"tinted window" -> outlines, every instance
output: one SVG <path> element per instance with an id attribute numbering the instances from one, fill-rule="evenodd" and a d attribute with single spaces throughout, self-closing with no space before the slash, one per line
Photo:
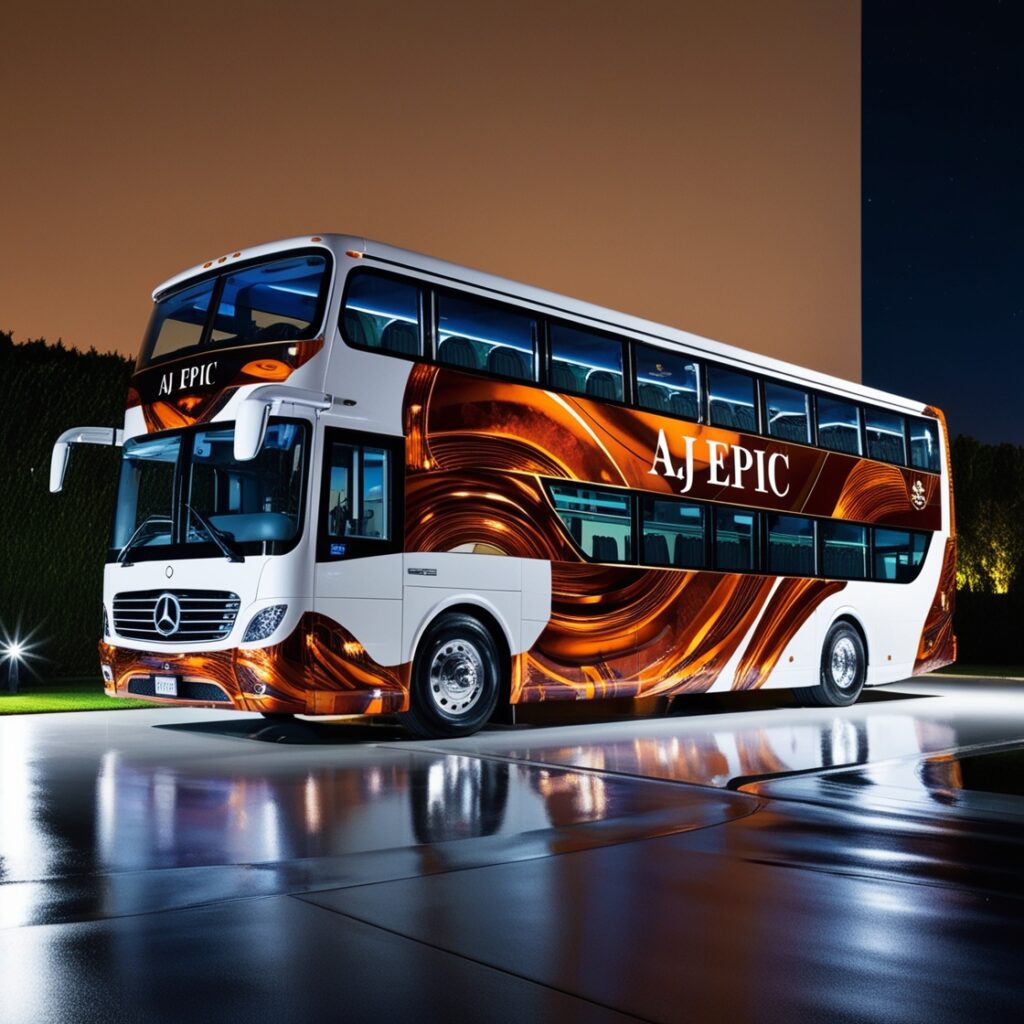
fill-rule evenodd
<path id="1" fill-rule="evenodd" d="M 329 475 L 327 487 L 326 533 L 329 538 L 355 537 L 387 540 L 390 536 L 390 512 L 392 498 L 390 492 L 390 454 L 387 450 L 368 446 L 332 443 L 329 450 L 327 470 Z M 344 554 L 344 545 L 340 551 L 332 551 L 332 554 Z"/>
<path id="2" fill-rule="evenodd" d="M 642 561 L 650 565 L 701 568 L 706 564 L 704 537 L 704 508 L 699 505 L 683 501 L 645 497 L 642 505 L 643 540 Z"/>
<path id="3" fill-rule="evenodd" d="M 686 418 L 695 421 L 699 419 L 699 367 L 696 361 L 683 355 L 639 344 L 635 346 L 637 404 L 642 408 Z"/>
<path id="4" fill-rule="evenodd" d="M 767 433 L 772 436 L 801 443 L 809 443 L 811 439 L 809 402 L 809 395 L 804 391 L 768 381 L 765 385 L 765 409 Z"/>
<path id="5" fill-rule="evenodd" d="M 857 455 L 862 454 L 860 431 L 860 411 L 858 405 L 838 399 L 822 395 L 817 398 L 817 433 L 818 443 L 821 447 L 841 452 Z"/>
<path id="6" fill-rule="evenodd" d="M 815 574 L 814 541 L 814 524 L 812 520 L 801 517 L 785 515 L 768 515 L 768 571 L 773 574 L 782 575 L 811 576 Z"/>
<path id="7" fill-rule="evenodd" d="M 382 350 L 405 355 L 418 355 L 422 353 L 420 322 L 420 289 L 410 283 L 371 273 L 357 273 L 350 276 L 342 318 L 343 332 L 347 340 L 354 345 Z"/>
<path id="8" fill-rule="evenodd" d="M 438 298 L 437 351 L 439 361 L 461 368 L 484 371 L 523 380 L 535 380 L 535 353 L 537 333 L 536 318 L 509 308 L 450 293 L 439 293 Z"/>
<path id="9" fill-rule="evenodd" d="M 902 415 L 868 407 L 865 411 L 865 431 L 868 457 L 901 465 L 906 463 L 905 442 L 905 421 Z"/>
<path id="10" fill-rule="evenodd" d="M 551 323 L 550 328 L 551 359 L 549 384 L 554 389 L 584 394 L 600 399 L 623 400 L 623 346 L 621 341 L 558 323 Z"/>
<path id="11" fill-rule="evenodd" d="M 911 418 L 909 422 L 910 426 L 911 466 L 939 473 L 940 467 L 940 460 L 938 444 L 938 425 L 935 421 L 924 419 Z"/>
<path id="12" fill-rule="evenodd" d="M 754 512 L 717 507 L 715 511 L 715 567 L 722 570 L 733 571 L 749 571 L 758 569 L 757 546 L 757 532 L 758 514 Z"/>
<path id="13" fill-rule="evenodd" d="M 211 330 L 210 342 L 239 342 L 280 341 L 310 337 L 315 323 L 326 264 L 323 256 L 305 256 L 265 263 L 235 271 L 226 276 Z"/>
<path id="14" fill-rule="evenodd" d="M 867 577 L 867 527 L 844 522 L 830 521 L 819 523 L 819 531 L 822 537 L 822 576 L 834 578 L 862 579 Z"/>
<path id="15" fill-rule="evenodd" d="M 313 254 L 279 259 L 224 272 L 159 299 L 151 319 L 139 366 L 173 355 L 184 355 L 201 345 L 238 344 L 266 341 L 285 341 L 312 338 L 317 332 L 330 277 L 326 256 Z M 215 310 L 211 310 L 212 296 L 222 288 Z"/>
<path id="16" fill-rule="evenodd" d="M 630 531 L 631 527 L 631 513 L 629 496 L 621 492 L 596 490 L 592 488 L 560 485 L 551 485 L 551 492 L 556 510 L 578 546 L 592 559 L 599 562 L 631 561 Z"/>
<path id="17" fill-rule="evenodd" d="M 185 289 L 160 301 L 154 311 L 147 340 L 148 359 L 155 361 L 174 352 L 198 346 L 204 331 L 215 281 L 209 279 L 199 284 Z"/>
<path id="18" fill-rule="evenodd" d="M 928 545 L 929 535 L 876 527 L 874 534 L 873 561 L 875 579 L 896 582 L 911 582 L 916 578 L 920 571 Z"/>
<path id="19" fill-rule="evenodd" d="M 747 375 L 711 365 L 708 369 L 709 419 L 711 425 L 750 432 L 755 432 L 757 428 L 754 379 Z"/>

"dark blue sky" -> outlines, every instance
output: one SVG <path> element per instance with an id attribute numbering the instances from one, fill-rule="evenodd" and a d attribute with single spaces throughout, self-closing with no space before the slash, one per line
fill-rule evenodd
<path id="1" fill-rule="evenodd" d="M 946 411 L 952 434 L 965 433 L 984 441 L 1024 443 L 1024 2 L 969 1 L 863 0 L 863 382 L 938 405 Z"/>

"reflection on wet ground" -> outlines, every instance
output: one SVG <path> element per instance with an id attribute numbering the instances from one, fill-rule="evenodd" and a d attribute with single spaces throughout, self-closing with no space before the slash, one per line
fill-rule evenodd
<path id="1" fill-rule="evenodd" d="M 1017 978 L 999 958 L 1021 938 L 1024 686 L 930 679 L 888 687 L 849 710 L 797 709 L 776 694 L 756 694 L 738 710 L 727 697 L 681 702 L 665 717 L 580 724 L 542 723 L 494 729 L 462 741 L 413 742 L 391 722 L 285 722 L 179 709 L 0 719 L 0 955 L 24 965 L 0 1001 L 0 1021 L 46 1019 L 54 993 L 65 992 L 80 1019 L 103 1019 L 88 993 L 107 991 L 104 972 L 118 979 L 122 1016 L 142 1001 L 153 1019 L 173 1019 L 175 963 L 252 975 L 253 990 L 288 1020 L 303 1006 L 311 1020 L 329 1003 L 295 987 L 310 976 L 293 951 L 333 948 L 357 964 L 372 951 L 418 975 L 440 973 L 503 1001 L 496 1019 L 628 1014 L 674 1020 L 684 995 L 712 1016 L 751 1014 L 744 988 L 721 965 L 742 963 L 747 984 L 777 989 L 776 971 L 788 971 L 789 985 L 760 1017 L 782 1019 L 798 1014 L 839 1019 L 948 1019 L 934 992 L 910 1009 L 875 1014 L 879 986 L 929 985 L 962 1003 L 999 1009 L 1016 994 Z M 257 966 L 280 944 L 279 928 L 288 931 L 280 993 L 261 983 Z M 395 1012 L 400 987 L 368 995 L 354 1019 Z M 211 991 L 211 1019 L 238 1019 L 247 1003 L 234 987 L 234 998 Z M 840 1007 L 823 963 L 844 980 L 853 1003 Z M 347 977 L 343 968 L 319 985 L 323 1000 Z M 934 979 L 946 957 L 957 960 L 959 975 Z M 446 988 L 434 997 L 457 1020 Z M 698 960 L 680 968 L 679 949 Z"/>

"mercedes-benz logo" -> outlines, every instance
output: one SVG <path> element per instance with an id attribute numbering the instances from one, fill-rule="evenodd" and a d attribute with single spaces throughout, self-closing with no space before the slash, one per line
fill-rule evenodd
<path id="1" fill-rule="evenodd" d="M 181 610 L 179 601 L 173 594 L 163 593 L 158 599 L 154 608 L 153 617 L 155 628 L 162 636 L 169 636 L 177 632 L 180 626 Z"/>

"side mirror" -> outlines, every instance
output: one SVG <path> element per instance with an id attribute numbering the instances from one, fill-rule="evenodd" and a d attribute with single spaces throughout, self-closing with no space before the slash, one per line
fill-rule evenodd
<path id="1" fill-rule="evenodd" d="M 249 461 L 255 458 L 263 444 L 270 408 L 269 403 L 255 399 L 247 399 L 240 404 L 236 419 L 233 446 L 234 458 L 238 461 Z"/>
<path id="2" fill-rule="evenodd" d="M 59 441 L 54 444 L 51 455 L 49 487 L 51 493 L 59 493 L 62 489 L 70 454 L 70 443 Z"/>
<path id="3" fill-rule="evenodd" d="M 279 385 L 264 385 L 256 388 L 239 404 L 236 416 L 233 450 L 234 458 L 238 461 L 250 461 L 257 455 L 263 445 L 268 421 L 272 408 L 276 416 L 281 404 L 285 403 L 314 409 L 319 414 L 331 408 L 333 401 L 332 395 Z"/>
<path id="4" fill-rule="evenodd" d="M 123 445 L 124 431 L 120 429 L 107 427 L 75 427 L 63 432 L 54 444 L 51 455 L 50 476 L 49 486 L 51 493 L 61 492 L 70 454 L 70 447 L 74 444 L 91 444 L 113 446 Z"/>

